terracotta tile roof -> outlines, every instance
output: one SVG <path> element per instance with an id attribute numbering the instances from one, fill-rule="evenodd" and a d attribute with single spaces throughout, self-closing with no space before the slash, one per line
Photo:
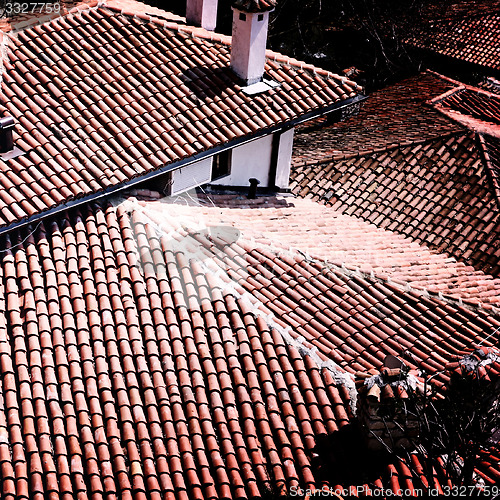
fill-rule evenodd
<path id="1" fill-rule="evenodd" d="M 483 80 L 477 84 L 478 87 L 482 89 L 496 94 L 500 93 L 500 81 L 492 77 L 488 77 Z"/>
<path id="2" fill-rule="evenodd" d="M 500 53 L 498 49 L 500 40 L 500 13 L 497 5 L 497 11 L 492 11 L 481 13 L 475 13 L 473 8 L 471 12 L 456 18 L 432 21 L 427 22 L 423 29 L 410 37 L 406 42 L 410 46 L 448 57 L 494 70 L 500 70 Z"/>
<path id="3" fill-rule="evenodd" d="M 291 188 L 297 195 L 321 201 L 348 215 L 353 215 L 383 228 L 400 233 L 434 249 L 448 254 L 493 276 L 498 276 L 500 272 L 500 250 L 497 245 L 500 233 L 500 217 L 495 190 L 491 188 L 490 176 L 483 163 L 482 147 L 472 132 L 461 132 L 407 145 L 352 156 L 314 165 L 293 166 Z"/>
<path id="4" fill-rule="evenodd" d="M 361 152 L 424 140 L 446 133 L 460 130 L 460 126 L 445 118 L 429 106 L 423 105 L 426 101 L 442 94 L 459 84 L 431 72 L 423 72 L 417 76 L 409 78 L 374 93 L 364 102 L 358 115 L 329 127 L 316 122 L 317 130 L 304 126 L 296 133 L 293 160 L 294 164 L 309 163 Z"/>
<path id="5" fill-rule="evenodd" d="M 148 209 L 161 213 L 167 206 L 170 214 L 195 224 L 199 221 L 216 226 L 230 225 L 236 229 L 241 236 L 256 242 L 284 249 L 304 252 L 313 257 L 352 271 L 359 271 L 369 274 L 374 273 L 380 278 L 389 279 L 393 282 L 472 303 L 479 303 L 486 308 L 497 307 L 500 302 L 500 279 L 496 279 L 443 254 L 436 253 L 394 232 L 379 228 L 358 218 L 343 214 L 335 209 L 312 200 L 287 196 L 279 197 L 260 197 L 255 200 L 249 200 L 240 195 L 205 195 L 199 192 L 194 200 L 187 196 L 176 197 L 173 205 L 167 205 L 167 199 L 147 203 Z M 144 192 L 138 192 L 138 196 L 144 196 Z"/>
<path id="6" fill-rule="evenodd" d="M 64 1 L 57 2 L 57 6 L 51 6 L 47 9 L 46 5 L 29 5 L 23 6 L 20 4 L 18 5 L 19 13 L 14 13 L 14 6 L 11 5 L 13 13 L 7 16 L 6 6 L 2 6 L 2 16 L 0 20 L 0 31 L 7 32 L 17 29 L 21 29 L 31 24 L 35 24 L 39 22 L 44 22 L 64 15 L 78 7 L 84 9 L 97 4 L 96 0 L 76 0 Z M 55 13 L 53 7 L 55 7 Z"/>
<path id="7" fill-rule="evenodd" d="M 432 72 L 428 72 L 415 78 L 404 81 L 395 88 L 391 86 L 376 97 L 381 99 L 385 91 L 394 97 L 393 106 L 385 116 L 379 112 L 380 103 L 368 100 L 359 116 L 343 124 L 336 124 L 319 130 L 329 143 L 330 151 L 337 150 L 330 162 L 313 153 L 310 161 L 304 162 L 301 149 L 297 152 L 291 175 L 291 187 L 295 194 L 328 204 L 348 215 L 354 215 L 383 228 L 395 231 L 496 277 L 500 273 L 499 261 L 500 253 L 495 242 L 499 233 L 500 199 L 500 131 L 499 124 L 500 98 L 497 94 L 466 85 Z M 442 82 L 433 89 L 442 93 L 433 97 L 431 87 L 418 98 L 413 93 L 420 80 Z M 381 124 L 378 131 L 376 118 L 369 129 L 364 129 L 362 120 L 377 117 Z M 351 131 L 350 142 L 345 144 L 341 135 L 342 127 Z M 305 132 L 304 143 L 315 144 L 316 134 Z M 401 120 L 412 115 L 417 118 L 428 117 L 411 125 L 411 119 Z M 395 144 L 392 138 L 398 135 L 409 139 Z M 436 111 L 442 114 L 437 128 L 434 120 Z M 361 146 L 366 135 L 372 148 Z M 498 296 L 498 291 L 491 290 L 492 295 Z"/>
<path id="8" fill-rule="evenodd" d="M 342 266 L 312 259 L 304 255 L 278 248 L 274 250 L 269 241 L 245 238 L 226 221 L 228 227 L 222 226 L 219 221 L 205 224 L 199 216 L 199 211 L 195 209 L 196 221 L 209 229 L 212 239 L 217 244 L 230 241 L 233 250 L 231 262 L 226 260 L 224 253 L 218 254 L 219 266 L 226 269 L 228 277 L 241 287 L 237 289 L 253 296 L 265 309 L 275 315 L 275 321 L 278 326 L 292 328 L 291 336 L 299 334 L 318 348 L 320 357 L 324 354 L 326 360 L 336 350 L 334 337 L 348 332 L 350 323 L 355 330 L 364 323 L 362 318 L 365 313 L 374 321 L 367 302 L 360 310 L 360 315 L 347 313 L 363 296 L 377 296 L 377 301 L 382 300 L 379 294 L 392 296 L 387 302 L 388 310 L 383 310 L 383 315 L 389 322 L 391 328 L 396 328 L 389 319 L 392 315 L 390 309 L 398 303 L 397 296 L 407 303 L 410 296 L 419 297 L 423 302 L 436 300 L 441 303 L 438 297 L 407 288 L 390 281 L 381 280 L 375 275 L 350 270 Z M 172 208 L 159 210 L 157 205 L 148 203 L 126 205 L 139 211 L 156 226 L 157 230 L 169 234 L 173 229 L 182 232 L 192 228 L 193 219 Z M 339 349 L 333 360 L 348 371 L 379 368 L 378 357 L 394 353 L 388 345 L 384 351 L 383 342 L 378 345 L 379 352 L 373 358 L 361 348 L 365 342 L 360 338 L 358 348 Z M 315 301 L 307 307 L 303 300 L 310 300 L 335 282 L 341 288 L 338 299 L 330 293 L 323 306 Z M 465 308 L 451 300 L 452 308 L 465 312 Z M 321 312 L 329 309 L 334 312 L 334 316 L 323 317 Z M 319 322 L 309 325 L 303 322 L 315 316 Z M 405 328 L 401 322 L 399 333 L 394 333 L 397 340 Z M 325 335 L 328 328 L 332 328 L 335 333 L 332 337 Z M 459 349 L 459 339 L 455 349 L 451 348 L 447 356 Z M 480 333 L 471 331 L 471 340 Z M 327 326 L 327 330 L 320 327 L 320 322 Z M 425 363 L 426 358 L 420 358 L 415 358 Z M 200 227 L 193 229 L 197 235 Z M 351 296 L 354 302 L 346 299 Z M 468 348 L 465 343 L 461 349 Z M 478 317 L 485 317 L 483 312 Z M 350 339 L 355 344 L 359 341 Z M 388 305 L 394 300 L 393 306 Z M 380 330 L 379 335 L 385 336 Z"/>
<path id="9" fill-rule="evenodd" d="M 0 226 L 8 226 L 69 202 L 108 192 L 144 175 L 196 155 L 270 130 L 314 111 L 319 111 L 356 96 L 360 88 L 348 80 L 272 52 L 268 53 L 266 76 L 281 85 L 265 94 L 251 97 L 245 95 L 229 67 L 229 38 L 197 28 L 192 28 L 139 11 L 118 13 L 114 5 L 83 10 L 3 37 L 8 43 L 9 60 L 5 64 L 0 115 L 13 115 L 16 121 L 15 145 L 25 153 L 14 159 L 0 161 Z"/>
<path id="10" fill-rule="evenodd" d="M 440 112 L 470 129 L 479 132 L 477 138 L 479 145 L 479 150 L 482 155 L 486 174 L 489 175 L 492 189 L 497 199 L 498 208 L 500 208 L 500 142 L 500 95 L 465 85 L 461 86 L 434 99 L 429 102 Z"/>
<path id="11" fill-rule="evenodd" d="M 434 21 L 447 19 L 452 20 L 461 19 L 472 14 L 489 14 L 500 10 L 500 0 L 451 0 L 445 3 L 438 0 L 433 0 L 425 3 L 421 6 L 422 18 L 425 21 Z"/>
<path id="12" fill-rule="evenodd" d="M 462 84 L 458 87 L 448 92 L 429 101 L 437 110 L 454 120 L 471 129 L 481 133 L 500 138 L 500 95 L 474 87 Z"/>
<path id="13" fill-rule="evenodd" d="M 386 281 L 322 264 L 291 252 L 278 251 L 206 226 L 194 227 L 165 209 L 160 220 L 157 212 L 131 199 L 117 206 L 86 206 L 42 223 L 31 231 L 7 234 L 0 262 L 0 366 L 1 370 L 0 449 L 3 498 L 77 497 L 202 499 L 215 498 L 260 498 L 271 488 L 282 493 L 294 487 L 311 488 L 336 485 L 335 448 L 328 445 L 350 421 L 350 378 L 343 372 L 379 368 L 386 354 L 402 355 L 411 348 L 410 365 L 435 371 L 481 341 L 486 347 L 497 341 L 494 331 L 500 323 L 481 309 L 469 308 L 404 289 Z M 364 480 L 369 487 L 417 486 L 420 480 L 404 462 L 389 463 L 378 476 Z"/>

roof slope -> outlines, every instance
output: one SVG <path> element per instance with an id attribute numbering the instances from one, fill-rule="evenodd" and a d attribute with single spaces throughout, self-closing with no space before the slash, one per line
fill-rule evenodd
<path id="1" fill-rule="evenodd" d="M 51 6 L 39 5 L 28 8 L 23 6 L 19 8 L 20 12 L 15 9 L 7 16 L 5 10 L 0 21 L 0 31 L 7 32 L 18 31 L 37 24 L 45 23 L 70 13 L 75 13 L 99 5 L 105 4 L 96 0 L 61 0 L 57 5 Z M 185 18 L 136 0 L 108 0 L 105 6 L 134 14 L 147 14 L 154 17 L 185 24 Z"/>
<path id="2" fill-rule="evenodd" d="M 480 136 L 480 142 L 484 156 L 484 161 L 487 167 L 489 173 L 492 186 L 494 193 L 496 194 L 498 207 L 500 208 L 500 138 L 497 138 L 489 136 Z"/>
<path id="3" fill-rule="evenodd" d="M 445 118 L 429 106 L 423 105 L 426 101 L 440 95 L 457 86 L 456 83 L 429 72 L 425 72 L 373 93 L 362 106 L 359 114 L 336 124 L 332 127 L 317 127 L 316 131 L 312 127 L 304 126 L 298 130 L 295 137 L 293 163 L 310 163 L 344 155 L 423 140 L 442 134 L 460 130 L 460 126 Z"/>
<path id="4" fill-rule="evenodd" d="M 0 114 L 14 116 L 16 122 L 15 145 L 25 153 L 14 159 L 0 161 L 0 227 L 12 224 L 68 202 L 112 190 L 138 177 L 193 156 L 242 139 L 252 137 L 312 112 L 337 104 L 356 95 L 360 88 L 348 80 L 297 62 L 275 53 L 268 52 L 266 76 L 281 85 L 262 95 L 250 97 L 245 95 L 229 66 L 229 38 L 154 17 L 144 13 L 121 14 L 105 7 L 82 10 L 7 36 L 9 57 L 3 77 L 3 95 Z"/>
<path id="5" fill-rule="evenodd" d="M 470 11 L 457 18 L 429 21 L 420 32 L 412 35 L 405 43 L 419 49 L 423 49 L 438 54 L 493 70 L 500 70 L 500 13 L 497 5 L 496 10 L 476 13 L 473 5 Z"/>
<path id="6" fill-rule="evenodd" d="M 446 19 L 450 20 L 455 19 L 462 19 L 463 17 L 472 13 L 479 14 L 483 13 L 488 15 L 492 12 L 500 10 L 500 0 L 451 0 L 445 3 L 444 3 L 439 0 L 433 0 L 421 6 L 422 19 L 427 20 L 433 20 L 433 21 Z"/>
<path id="7" fill-rule="evenodd" d="M 330 150 L 339 149 L 333 157 L 326 154 L 318 161 L 315 154 L 311 155 L 312 161 L 305 161 L 300 148 L 294 160 L 291 175 L 291 188 L 295 194 L 328 204 L 348 215 L 354 215 L 385 229 L 395 231 L 496 277 L 500 274 L 500 251 L 496 242 L 499 236 L 500 185 L 498 176 L 500 169 L 500 152 L 498 138 L 498 96 L 430 72 L 426 72 L 375 94 L 376 100 L 368 100 L 363 109 L 361 118 L 356 117 L 342 125 L 336 124 L 316 132 L 304 133 L 304 141 L 313 144 L 317 133 L 328 138 Z M 394 101 L 386 116 L 379 109 L 383 93 L 393 96 Z M 369 141 L 361 148 L 365 135 L 362 118 L 375 116 L 368 132 Z M 352 131 L 352 142 L 345 144 L 341 135 L 343 126 Z M 424 80 L 430 86 L 416 98 L 414 93 Z M 433 88 L 439 91 L 449 88 L 442 94 L 433 96 L 431 81 L 442 82 Z M 401 138 L 394 144 L 394 136 Z M 377 128 L 377 118 L 381 125 Z"/>
<path id="8" fill-rule="evenodd" d="M 500 164 L 499 146 L 500 134 L 500 95 L 466 85 L 460 86 L 444 94 L 433 99 L 429 102 L 435 109 L 457 122 L 478 133 L 479 150 L 482 155 L 486 173 L 489 174 L 492 189 L 498 199 L 497 204 L 500 209 L 500 186 L 499 182 Z"/>
<path id="9" fill-rule="evenodd" d="M 453 134 L 418 143 L 349 157 L 330 162 L 307 166 L 294 166 L 291 187 L 296 194 L 322 201 L 343 213 L 353 215 L 385 229 L 403 234 L 440 252 L 444 252 L 497 277 L 500 272 L 500 250 L 497 244 L 500 236 L 500 218 L 495 191 L 491 188 L 490 179 L 474 134 L 470 132 Z"/>
<path id="10" fill-rule="evenodd" d="M 85 206 L 56 220 L 47 221 L 30 233 L 11 234 L 0 262 L 0 366 L 3 403 L 0 407 L 0 449 L 3 498 L 89 497 L 124 498 L 246 498 L 263 496 L 268 489 L 313 488 L 332 484 L 331 440 L 349 420 L 349 387 L 354 387 L 339 365 L 350 371 L 381 366 L 386 352 L 401 355 L 411 347 L 410 365 L 425 367 L 434 373 L 476 343 L 490 344 L 496 341 L 494 331 L 500 323 L 487 313 L 398 288 L 393 284 L 312 261 L 293 253 L 280 253 L 217 230 L 182 227 L 183 221 L 165 210 L 160 220 L 156 212 L 131 200 L 116 207 Z M 396 489 L 395 473 L 405 485 L 412 482 L 405 464 L 389 464 L 381 476 L 370 479 L 369 484 Z"/>
<path id="11" fill-rule="evenodd" d="M 436 253 L 397 233 L 379 228 L 358 218 L 343 214 L 333 208 L 311 200 L 286 196 L 278 197 L 260 197 L 253 201 L 237 195 L 221 195 L 197 193 L 196 198 L 188 196 L 176 197 L 174 204 L 167 199 L 143 202 L 147 205 L 150 216 L 168 210 L 169 214 L 193 225 L 200 223 L 218 227 L 234 227 L 236 235 L 273 247 L 304 252 L 314 258 L 354 271 L 358 270 L 368 274 L 375 273 L 377 277 L 389 279 L 394 282 L 472 303 L 479 303 L 486 308 L 498 307 L 500 300 L 500 279 L 496 279 L 443 254 Z M 139 195 L 157 194 L 141 191 Z"/>

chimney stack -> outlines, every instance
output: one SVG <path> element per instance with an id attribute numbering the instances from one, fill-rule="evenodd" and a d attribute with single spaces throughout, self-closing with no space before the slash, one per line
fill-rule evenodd
<path id="1" fill-rule="evenodd" d="M 13 150 L 14 146 L 13 141 L 13 136 L 14 120 L 11 116 L 7 116 L 0 119 L 0 154 L 8 152 Z"/>
<path id="2" fill-rule="evenodd" d="M 388 362 L 380 372 L 371 369 L 368 373 L 358 373 L 356 383 L 358 390 L 358 402 L 357 414 L 365 434 L 366 442 L 370 450 L 396 449 L 411 447 L 418 438 L 419 423 L 413 411 L 414 399 L 412 393 L 424 394 L 425 390 L 424 382 L 415 371 L 411 370 L 401 362 L 401 367 L 387 367 Z"/>
<path id="3" fill-rule="evenodd" d="M 218 0 L 187 0 L 186 13 L 186 18 L 187 24 L 204 28 L 207 30 L 212 31 L 216 28 L 217 14 L 217 8 Z"/>
<path id="4" fill-rule="evenodd" d="M 247 86 L 261 81 L 264 71 L 269 17 L 269 13 L 273 10 L 276 5 L 276 0 L 234 0 L 232 5 L 233 11 L 232 42 L 231 51 L 231 67 L 238 77 L 242 79 Z"/>

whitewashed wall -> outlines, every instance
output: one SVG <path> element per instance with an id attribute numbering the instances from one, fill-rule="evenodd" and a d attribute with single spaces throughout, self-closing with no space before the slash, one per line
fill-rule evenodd
<path id="1" fill-rule="evenodd" d="M 294 133 L 294 128 L 282 133 L 280 138 L 279 149 L 275 183 L 278 188 L 288 188 L 289 184 L 290 171 Z"/>
<path id="2" fill-rule="evenodd" d="M 255 140 L 237 147 L 232 150 L 231 163 L 231 174 L 210 183 L 214 185 L 239 186 L 249 186 L 249 178 L 257 178 L 260 182 L 260 187 L 268 187 L 269 172 L 271 161 L 271 157 L 273 136 L 269 135 Z"/>

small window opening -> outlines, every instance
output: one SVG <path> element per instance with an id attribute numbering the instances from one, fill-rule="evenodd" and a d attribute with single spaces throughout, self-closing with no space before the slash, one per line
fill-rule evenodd
<path id="1" fill-rule="evenodd" d="M 264 17 L 264 16 L 263 14 L 259 14 L 258 17 L 258 21 L 263 21 Z"/>
<path id="2" fill-rule="evenodd" d="M 226 176 L 230 174 L 231 168 L 231 150 L 227 150 L 218 154 L 214 156 L 212 165 L 212 169 L 211 180 L 213 181 Z"/>
<path id="3" fill-rule="evenodd" d="M 240 13 L 239 15 L 239 19 L 242 21 L 246 21 L 246 14 L 244 13 Z"/>

